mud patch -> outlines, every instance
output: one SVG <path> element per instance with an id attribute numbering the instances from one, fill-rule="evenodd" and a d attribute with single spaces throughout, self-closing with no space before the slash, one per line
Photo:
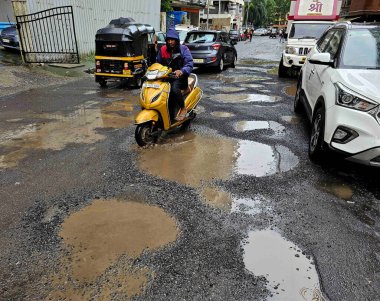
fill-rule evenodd
<path id="1" fill-rule="evenodd" d="M 269 300 L 316 301 L 326 301 L 323 297 L 320 288 L 319 279 L 316 269 L 312 260 L 307 258 L 297 246 L 281 237 L 280 233 L 270 230 L 253 231 L 248 234 L 247 240 L 243 242 L 244 253 L 244 262 L 247 269 L 257 276 L 262 275 L 266 277 L 268 281 L 268 289 L 273 293 Z"/>
<path id="2" fill-rule="evenodd" d="M 202 200 L 213 207 L 221 209 L 225 211 L 231 211 L 232 207 L 232 198 L 231 194 L 226 191 L 223 190 L 215 187 L 206 187 L 201 190 L 201 196 Z"/>
<path id="3" fill-rule="evenodd" d="M 318 183 L 318 188 L 335 196 L 346 201 L 347 201 L 351 200 L 354 193 L 353 189 L 345 184 L 341 183 L 327 182 L 322 182 Z"/>
<path id="4" fill-rule="evenodd" d="M 285 127 L 278 123 L 274 121 L 242 121 L 235 123 L 234 128 L 236 131 L 241 132 L 251 131 L 258 130 L 269 130 L 273 131 L 275 137 L 276 136 L 283 136 L 285 133 Z"/>
<path id="5" fill-rule="evenodd" d="M 283 91 L 286 95 L 294 97 L 296 94 L 297 87 L 294 85 L 286 87 L 285 87 Z"/>
<path id="6" fill-rule="evenodd" d="M 282 120 L 290 124 L 300 124 L 302 120 L 303 119 L 297 116 L 282 116 L 281 119 Z"/>
<path id="7" fill-rule="evenodd" d="M 212 95 L 211 99 L 219 102 L 228 103 L 263 103 L 261 102 L 268 103 L 273 103 L 281 101 L 281 97 L 275 96 L 271 96 L 260 94 L 217 94 L 213 96 Z"/>
<path id="8" fill-rule="evenodd" d="M 195 187 L 200 187 L 203 183 L 207 183 L 216 179 L 224 180 L 229 178 L 233 175 L 248 175 L 258 177 L 268 176 L 281 172 L 289 171 L 299 164 L 298 158 L 287 148 L 283 146 L 271 146 L 251 141 L 209 136 L 195 135 L 190 133 L 185 135 L 186 137 L 177 142 L 157 145 L 153 148 L 143 149 L 139 149 L 139 168 L 144 171 L 154 176 L 178 182 L 185 185 L 189 185 Z M 154 156 L 156 164 L 151 161 Z"/>
<path id="9" fill-rule="evenodd" d="M 219 118 L 226 118 L 233 117 L 236 115 L 234 114 L 229 112 L 225 112 L 217 111 L 216 112 L 212 112 L 211 115 Z"/>
<path id="10" fill-rule="evenodd" d="M 80 106 L 70 114 L 64 114 L 60 112 L 49 114 L 37 114 L 28 117 L 45 120 L 38 123 L 35 123 L 12 130 L 0 134 L 0 146 L 3 147 L 0 154 L 0 168 L 9 168 L 17 166 L 19 161 L 27 157 L 28 150 L 61 150 L 71 143 L 82 144 L 91 144 L 102 140 L 107 137 L 97 132 L 97 128 L 123 128 L 133 124 L 134 119 L 133 110 L 133 105 L 127 101 L 117 101 L 112 103 L 103 105 L 101 108 L 96 108 L 97 103 L 89 102 Z"/>
<path id="11" fill-rule="evenodd" d="M 106 296 L 117 291 L 128 299 L 141 293 L 147 283 L 153 276 L 153 272 L 145 267 L 138 267 L 134 265 L 134 260 L 140 257 L 143 252 L 153 252 L 176 240 L 178 233 L 175 220 L 158 207 L 152 206 L 137 202 L 124 201 L 116 199 L 106 200 L 99 199 L 94 201 L 88 206 L 66 218 L 59 234 L 63 239 L 67 249 L 67 256 L 63 257 L 61 264 L 62 270 L 52 278 L 53 288 L 52 296 L 58 296 L 62 293 L 71 295 L 74 297 L 83 296 L 77 300 L 88 300 L 95 294 L 102 293 Z M 96 292 L 99 283 L 102 288 L 101 292 Z"/>

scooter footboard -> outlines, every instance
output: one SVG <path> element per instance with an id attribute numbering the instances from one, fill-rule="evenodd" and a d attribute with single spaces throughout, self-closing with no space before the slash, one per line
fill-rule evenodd
<path id="1" fill-rule="evenodd" d="M 185 105 L 188 110 L 190 109 L 190 110 L 194 108 L 197 104 L 201 98 L 203 94 L 203 92 L 199 87 L 195 87 L 189 94 L 186 98 L 185 101 Z"/>
<path id="2" fill-rule="evenodd" d="M 136 116 L 135 121 L 135 123 L 136 125 L 144 123 L 151 121 L 156 121 L 156 123 L 159 119 L 159 114 L 157 111 L 153 110 L 143 110 Z"/>

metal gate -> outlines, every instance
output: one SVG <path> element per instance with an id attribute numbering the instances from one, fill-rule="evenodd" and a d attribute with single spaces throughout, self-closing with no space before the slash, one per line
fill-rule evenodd
<path id="1" fill-rule="evenodd" d="M 75 31 L 74 19 L 72 6 L 62 6 L 26 15 L 16 16 L 17 26 L 20 38 L 21 53 L 25 62 L 30 63 L 79 63 L 79 57 Z"/>

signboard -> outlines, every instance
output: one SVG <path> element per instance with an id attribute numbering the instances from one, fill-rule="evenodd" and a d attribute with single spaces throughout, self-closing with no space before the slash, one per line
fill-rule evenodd
<path id="1" fill-rule="evenodd" d="M 338 0 L 297 0 L 295 10 L 294 20 L 309 20 L 311 19 L 316 20 L 335 20 L 339 17 L 337 9 Z"/>

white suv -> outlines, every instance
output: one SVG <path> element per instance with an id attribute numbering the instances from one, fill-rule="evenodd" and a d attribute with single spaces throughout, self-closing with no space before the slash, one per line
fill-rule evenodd
<path id="1" fill-rule="evenodd" d="M 294 101 L 294 111 L 299 112 L 304 108 L 312 124 L 311 135 L 309 145 L 309 155 L 312 160 L 317 161 L 322 160 L 328 148 L 340 153 L 349 160 L 368 165 L 380 167 L 380 24 L 370 23 L 363 24 L 346 22 L 337 24 L 324 33 L 316 45 L 308 55 L 305 63 L 301 70 L 297 86 L 297 91 Z"/>

